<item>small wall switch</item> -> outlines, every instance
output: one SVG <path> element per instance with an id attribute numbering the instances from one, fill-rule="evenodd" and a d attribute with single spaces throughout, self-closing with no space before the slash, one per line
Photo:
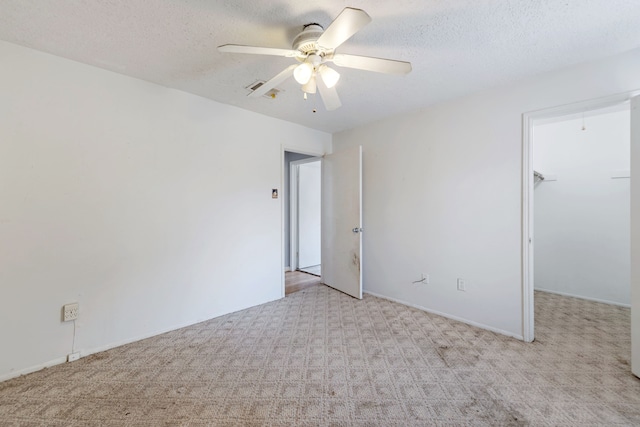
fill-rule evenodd
<path id="1" fill-rule="evenodd" d="M 72 362 L 77 360 L 80 358 L 80 354 L 79 352 L 75 352 L 75 353 L 68 354 L 67 362 Z"/>
<path id="2" fill-rule="evenodd" d="M 79 304 L 77 303 L 70 303 L 72 304 L 67 304 L 63 306 L 63 321 L 67 322 L 68 321 L 76 320 L 78 318 L 79 312 Z"/>
<path id="3" fill-rule="evenodd" d="M 457 281 L 457 290 L 462 291 L 466 291 L 466 285 L 465 280 L 461 279 L 463 278 L 458 278 Z"/>

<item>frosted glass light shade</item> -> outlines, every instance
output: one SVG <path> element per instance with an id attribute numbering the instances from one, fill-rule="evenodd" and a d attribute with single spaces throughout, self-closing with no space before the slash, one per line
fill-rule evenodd
<path id="1" fill-rule="evenodd" d="M 297 82 L 302 85 L 307 84 L 312 76 L 313 72 L 313 66 L 310 64 L 305 62 L 297 66 L 294 70 L 294 77 Z"/>
<path id="2" fill-rule="evenodd" d="M 303 85 L 301 89 L 302 89 L 303 92 L 312 94 L 316 93 L 316 80 L 315 76 L 311 76 L 311 77 L 307 83 Z"/>
<path id="3" fill-rule="evenodd" d="M 339 73 L 333 69 L 326 66 L 322 66 L 320 70 L 320 74 L 323 81 L 327 88 L 331 88 L 336 85 L 340 77 Z"/>

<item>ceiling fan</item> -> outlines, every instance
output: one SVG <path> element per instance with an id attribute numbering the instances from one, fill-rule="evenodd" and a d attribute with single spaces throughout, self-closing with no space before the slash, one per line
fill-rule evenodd
<path id="1" fill-rule="evenodd" d="M 325 30 L 320 24 L 312 23 L 305 25 L 302 30 L 294 39 L 291 49 L 285 49 L 227 44 L 218 47 L 219 52 L 269 55 L 295 58 L 299 62 L 289 66 L 253 91 L 247 96 L 254 97 L 262 96 L 291 76 L 299 83 L 306 99 L 308 94 L 314 94 L 318 90 L 327 110 L 334 110 L 342 105 L 335 88 L 340 77 L 339 73 L 326 64 L 332 62 L 337 66 L 390 74 L 405 74 L 411 72 L 411 64 L 408 62 L 370 57 L 336 53 L 335 49 L 347 40 L 371 21 L 371 17 L 364 10 L 346 7 Z"/>

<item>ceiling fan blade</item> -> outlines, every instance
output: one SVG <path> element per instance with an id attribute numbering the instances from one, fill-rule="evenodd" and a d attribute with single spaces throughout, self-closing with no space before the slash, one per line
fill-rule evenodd
<path id="1" fill-rule="evenodd" d="M 247 96 L 252 97 L 259 97 L 264 95 L 276 86 L 285 80 L 293 75 L 293 70 L 300 64 L 293 64 L 288 67 L 278 74 L 266 82 L 257 89 L 247 95 Z"/>
<path id="2" fill-rule="evenodd" d="M 316 79 L 317 88 L 319 92 L 325 106 L 326 110 L 331 111 L 336 109 L 342 106 L 342 104 L 336 90 L 335 86 L 331 88 L 327 87 L 322 78 Z"/>
<path id="3" fill-rule="evenodd" d="M 289 49 L 284 49 L 263 47 L 251 46 L 229 44 L 225 44 L 218 47 L 219 52 L 230 53 L 255 54 L 266 55 L 280 56 L 289 57 L 294 57 L 298 55 L 298 51 Z"/>
<path id="4" fill-rule="evenodd" d="M 334 54 L 332 59 L 335 64 L 342 67 L 352 68 L 388 74 L 407 74 L 412 70 L 411 63 L 407 62 L 394 60 L 371 57 L 346 54 Z"/>
<path id="5" fill-rule="evenodd" d="M 372 20 L 370 16 L 364 11 L 360 9 L 351 8 L 347 7 L 341 12 L 323 33 L 317 41 L 318 46 L 328 49 L 335 49 L 347 40 Z"/>

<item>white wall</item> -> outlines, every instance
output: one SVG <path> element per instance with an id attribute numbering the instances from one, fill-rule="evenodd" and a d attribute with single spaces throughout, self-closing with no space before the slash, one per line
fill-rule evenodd
<path id="1" fill-rule="evenodd" d="M 0 380 L 63 360 L 72 350 L 74 324 L 60 322 L 62 304 L 76 301 L 81 304 L 74 349 L 86 354 L 282 297 L 282 199 L 271 199 L 271 189 L 281 187 L 282 141 L 308 151 L 330 151 L 331 135 L 221 104 L 208 100 L 0 41 L 0 281 L 0 335 L 1 339 Z"/>
<path id="2" fill-rule="evenodd" d="M 545 180 L 537 183 L 534 192 L 534 223 L 535 249 L 534 274 L 535 288 L 568 295 L 629 306 L 630 296 L 630 178 L 611 178 L 630 169 L 630 126 L 628 106 L 623 111 L 590 113 L 584 119 L 573 117 L 534 127 L 533 162 L 535 170 L 556 177 L 556 181 Z"/>
<path id="3" fill-rule="evenodd" d="M 364 151 L 364 260 L 364 290 L 511 335 L 522 337 L 522 113 L 640 88 L 640 49 L 616 57 L 541 75 L 512 85 L 494 89 L 409 114 L 384 120 L 334 135 L 333 145 L 334 151 L 361 144 Z M 420 273 L 430 273 L 431 284 L 410 284 L 420 278 Z M 456 291 L 457 277 L 467 279 L 467 292 Z"/>
<path id="4" fill-rule="evenodd" d="M 321 264 L 321 184 L 322 180 L 321 169 L 321 160 L 309 163 L 304 163 L 299 165 L 298 208 L 298 212 L 299 222 L 298 226 L 299 236 L 299 268 L 315 266 Z"/>

